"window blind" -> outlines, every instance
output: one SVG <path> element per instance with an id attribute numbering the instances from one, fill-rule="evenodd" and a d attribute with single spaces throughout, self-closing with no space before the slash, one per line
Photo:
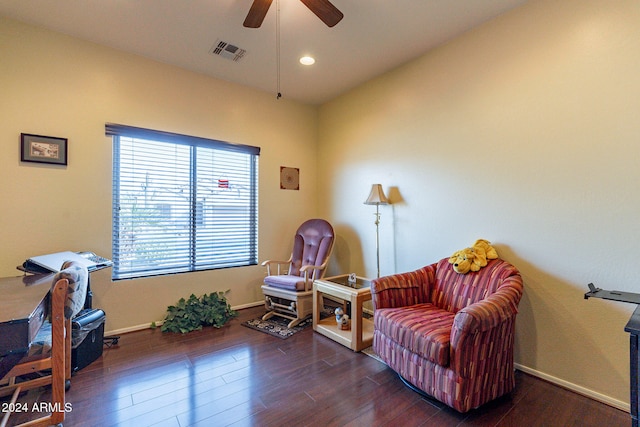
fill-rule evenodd
<path id="1" fill-rule="evenodd" d="M 174 273 L 253 265 L 257 264 L 258 224 L 258 166 L 259 148 L 213 140 L 119 125 L 106 124 L 106 134 L 113 137 L 113 279 L 122 279 Z"/>

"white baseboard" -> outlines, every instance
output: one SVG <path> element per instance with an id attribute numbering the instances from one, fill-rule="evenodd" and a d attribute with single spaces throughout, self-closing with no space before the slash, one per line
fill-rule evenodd
<path id="1" fill-rule="evenodd" d="M 265 304 L 264 300 L 260 301 L 246 304 L 230 307 L 234 310 L 239 310 L 247 308 L 251 308 L 263 305 Z"/>
<path id="2" fill-rule="evenodd" d="M 157 321 L 133 326 L 125 328 L 118 329 L 107 331 L 105 331 L 105 336 L 118 336 L 126 333 L 138 331 L 151 328 L 153 323 L 158 327 L 162 325 L 164 321 Z M 231 307 L 232 310 L 238 310 L 248 308 L 256 307 L 264 304 L 264 301 L 260 301 Z"/>
<path id="3" fill-rule="evenodd" d="M 630 412 L 630 404 L 613 398 L 575 384 L 550 375 L 522 365 L 516 363 L 515 368 L 521 371 L 559 386 L 579 394 L 608 405 L 626 412 Z"/>
<path id="4" fill-rule="evenodd" d="M 113 330 L 105 331 L 105 337 L 110 336 L 118 336 L 123 334 L 142 330 L 151 328 L 151 323 L 147 323 L 147 324 L 138 325 L 125 328 L 117 329 Z M 155 322 L 158 326 L 162 324 L 162 322 Z"/>

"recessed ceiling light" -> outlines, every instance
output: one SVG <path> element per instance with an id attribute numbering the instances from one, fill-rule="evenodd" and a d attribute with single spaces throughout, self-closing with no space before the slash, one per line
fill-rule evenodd
<path id="1" fill-rule="evenodd" d="M 300 63 L 304 65 L 312 65 L 315 63 L 315 59 L 313 57 L 309 56 L 304 56 L 299 59 Z"/>

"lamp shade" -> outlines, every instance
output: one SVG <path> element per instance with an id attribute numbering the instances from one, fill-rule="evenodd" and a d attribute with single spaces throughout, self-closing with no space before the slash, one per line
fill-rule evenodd
<path id="1" fill-rule="evenodd" d="M 364 204 L 370 205 L 384 205 L 389 204 L 389 201 L 385 195 L 382 188 L 381 184 L 373 184 L 369 195 L 367 199 Z"/>

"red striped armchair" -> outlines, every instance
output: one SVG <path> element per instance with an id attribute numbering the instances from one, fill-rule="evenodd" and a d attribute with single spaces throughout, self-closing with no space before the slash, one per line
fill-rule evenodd
<path id="1" fill-rule="evenodd" d="M 512 391 L 515 385 L 513 353 L 515 320 L 523 289 L 522 279 L 516 267 L 500 259 L 492 260 L 477 272 L 459 274 L 454 271 L 447 258 L 412 272 L 393 275 L 373 280 L 371 288 L 374 311 L 374 328 L 373 349 L 388 366 L 397 372 L 402 380 L 410 386 L 438 400 L 460 412 L 466 412 Z"/>

